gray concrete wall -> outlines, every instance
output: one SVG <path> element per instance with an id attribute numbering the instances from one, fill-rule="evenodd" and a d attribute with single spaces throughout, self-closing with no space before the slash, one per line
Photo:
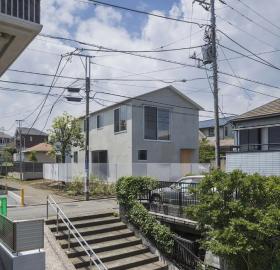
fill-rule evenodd
<path id="1" fill-rule="evenodd" d="M 36 250 L 37 251 L 22 252 L 17 255 L 16 255 L 12 253 L 1 243 L 0 244 L 0 269 L 7 270 L 28 270 L 32 269 L 41 270 L 45 270 L 45 252 L 43 251 L 40 252 Z"/>
<path id="2" fill-rule="evenodd" d="M 147 150 L 147 163 L 180 163 L 180 149 L 193 149 L 192 163 L 198 162 L 198 137 L 199 124 L 198 117 L 198 110 L 195 106 L 167 88 L 158 93 L 156 92 L 145 95 L 144 99 L 152 102 L 134 100 L 131 102 L 133 106 L 132 111 L 133 118 L 132 129 L 133 134 L 132 137 L 132 158 L 133 162 L 138 162 L 138 150 Z M 171 124 L 170 122 L 171 137 L 170 141 L 166 141 L 144 140 L 144 105 L 160 107 L 169 109 L 171 113 Z M 177 106 L 193 108 L 193 109 L 182 108 L 167 106 L 162 104 L 176 104 Z"/>

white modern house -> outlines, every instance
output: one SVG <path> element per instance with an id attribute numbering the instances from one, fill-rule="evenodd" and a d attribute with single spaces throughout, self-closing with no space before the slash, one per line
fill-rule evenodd
<path id="1" fill-rule="evenodd" d="M 172 86 L 168 86 L 163 88 L 132 98 L 123 101 L 95 112 L 90 115 L 90 141 L 89 145 L 90 157 L 90 174 L 100 178 L 115 181 L 118 177 L 128 175 L 144 175 L 153 176 L 164 180 L 177 179 L 183 175 L 192 172 L 200 172 L 200 168 L 198 164 L 199 140 L 198 141 L 199 123 L 199 111 L 203 108 L 186 96 L 181 92 Z M 76 175 L 78 170 L 80 175 L 83 175 L 84 161 L 85 152 L 78 149 L 72 149 L 72 159 L 71 164 L 65 164 L 65 166 L 76 167 L 75 172 L 70 172 L 71 176 Z M 83 127 L 84 117 L 81 117 L 81 125 Z"/>
<path id="2" fill-rule="evenodd" d="M 227 171 L 238 169 L 251 174 L 254 173 L 258 173 L 262 175 L 280 175 L 280 98 L 256 108 L 241 115 L 233 119 L 232 122 L 234 126 L 235 136 L 235 145 L 232 149 L 232 151 L 226 154 L 226 167 Z"/>
<path id="3" fill-rule="evenodd" d="M 42 26 L 40 23 L 40 0 L 1 0 L 0 3 L 0 76 L 5 72 L 8 67 L 12 64 L 21 53 L 36 36 L 41 30 Z"/>

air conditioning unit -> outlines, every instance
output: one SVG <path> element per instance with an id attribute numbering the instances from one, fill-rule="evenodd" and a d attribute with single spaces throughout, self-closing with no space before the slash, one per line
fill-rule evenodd
<path id="1" fill-rule="evenodd" d="M 213 61 L 213 54 L 212 45 L 203 45 L 201 51 L 202 49 L 203 63 L 204 64 L 211 64 Z"/>

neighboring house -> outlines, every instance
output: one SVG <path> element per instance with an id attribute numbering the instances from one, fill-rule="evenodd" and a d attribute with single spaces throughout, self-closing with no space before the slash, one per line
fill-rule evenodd
<path id="1" fill-rule="evenodd" d="M 229 151 L 232 145 L 233 146 L 234 144 L 234 136 L 232 124 L 230 121 L 234 118 L 232 117 L 225 117 L 219 119 L 219 131 L 220 139 L 221 153 L 225 155 L 225 152 Z M 209 120 L 199 121 L 199 139 L 206 138 L 209 142 L 211 145 L 215 146 L 215 122 L 214 118 Z"/>
<path id="2" fill-rule="evenodd" d="M 172 86 L 168 86 L 133 98 L 128 99 L 90 114 L 90 162 L 92 166 L 104 164 L 103 173 L 105 176 L 110 174 L 110 166 L 119 165 L 118 170 L 123 170 L 127 175 L 144 173 L 147 168 L 145 164 L 198 163 L 198 153 L 199 111 L 203 108 Z M 72 154 L 72 163 L 84 163 L 84 152 L 77 149 L 73 149 Z M 162 169 L 157 167 L 159 172 Z M 82 123 L 84 118 L 80 118 Z"/>
<path id="3" fill-rule="evenodd" d="M 257 172 L 264 175 L 280 175 L 280 98 L 243 114 L 233 119 L 232 122 L 234 126 L 235 136 L 235 145 L 230 153 L 227 153 L 226 158 L 227 162 L 226 163 L 227 171 L 231 171 L 235 169 L 240 169 L 251 174 Z"/>
<path id="4" fill-rule="evenodd" d="M 30 1 L 24 0 L 19 1 L 9 0 L 2 0 L 0 3 L 0 77 L 16 59 L 28 45 L 37 35 L 41 31 L 42 27 L 40 23 L 40 0 L 34 0 Z"/>
<path id="5" fill-rule="evenodd" d="M 23 161 L 26 162 L 30 162 L 30 156 L 33 152 L 36 157 L 38 163 L 55 163 L 55 158 L 50 155 L 51 150 L 52 152 L 52 146 L 49 144 L 45 143 L 41 143 L 39 144 L 34 146 L 26 149 L 26 150 L 23 151 Z"/>
<path id="6" fill-rule="evenodd" d="M 18 152 L 20 149 L 20 141 L 21 139 L 22 150 L 24 150 L 27 148 L 29 148 L 39 144 L 40 143 L 44 143 L 48 141 L 48 134 L 34 128 L 28 129 L 30 128 L 24 127 L 20 127 L 22 128 L 17 128 L 15 134 L 16 148 Z"/>
<path id="7" fill-rule="evenodd" d="M 13 138 L 9 135 L 0 130 L 0 150 L 6 147 L 13 142 Z"/>

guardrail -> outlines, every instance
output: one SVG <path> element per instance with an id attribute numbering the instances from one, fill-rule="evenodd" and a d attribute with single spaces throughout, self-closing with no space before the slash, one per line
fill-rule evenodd
<path id="1" fill-rule="evenodd" d="M 0 12 L 5 14 L 25 20 L 36 23 L 40 24 L 40 0 L 0 0 Z"/>
<path id="2" fill-rule="evenodd" d="M 71 235 L 75 236 L 74 237 L 88 256 L 90 261 L 90 267 L 95 266 L 96 266 L 98 270 L 108 270 L 97 255 L 82 236 L 62 210 L 51 196 L 47 196 L 47 205 L 46 203 L 47 210 L 47 220 L 49 216 L 49 206 L 51 206 L 56 213 L 56 232 L 58 235 L 59 229 L 59 224 L 60 220 L 65 224 L 68 230 L 68 251 L 70 251 L 71 245 Z"/>
<path id="3" fill-rule="evenodd" d="M 198 251 L 198 246 L 193 242 L 175 235 L 173 235 L 174 243 L 172 254 L 172 258 L 176 261 L 176 264 L 179 264 L 180 268 L 189 270 L 192 269 L 199 269 L 216 270 L 220 270 L 220 269 L 213 266 L 210 266 L 204 263 L 196 254 Z"/>
<path id="4" fill-rule="evenodd" d="M 40 249 L 44 248 L 44 222 L 42 219 L 38 220 L 13 221 L 2 215 L 0 215 L 0 239 L 4 245 L 12 251 L 17 253 L 19 252 Z"/>
<path id="5" fill-rule="evenodd" d="M 270 143 L 268 144 L 247 144 L 235 145 L 230 147 L 230 152 L 257 152 L 274 151 L 279 151 L 280 149 L 280 144 L 278 143 Z"/>

